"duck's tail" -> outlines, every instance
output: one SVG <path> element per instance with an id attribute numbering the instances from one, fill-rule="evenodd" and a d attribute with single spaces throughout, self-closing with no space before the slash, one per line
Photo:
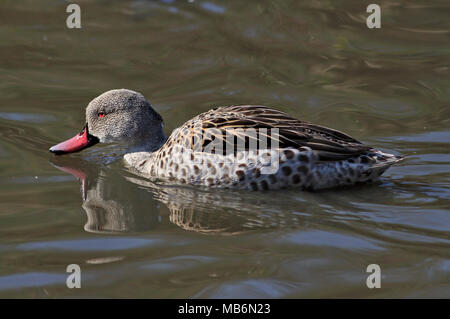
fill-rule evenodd
<path id="1" fill-rule="evenodd" d="M 322 162 L 314 167 L 314 173 L 310 185 L 305 185 L 315 190 L 348 185 L 352 185 L 361 182 L 370 182 L 374 181 L 387 170 L 390 166 L 403 160 L 403 156 L 397 156 L 392 154 L 384 153 L 378 150 L 373 149 L 362 155 L 338 162 Z"/>
<path id="2" fill-rule="evenodd" d="M 404 157 L 382 152 L 383 151 L 377 150 L 373 150 L 365 156 L 369 157 L 369 161 L 366 166 L 361 175 L 361 181 L 373 181 L 383 174 L 387 169 L 393 165 L 398 163 L 404 159 Z"/>

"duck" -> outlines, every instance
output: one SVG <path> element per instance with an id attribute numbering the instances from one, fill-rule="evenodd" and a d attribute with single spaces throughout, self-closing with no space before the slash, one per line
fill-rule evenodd
<path id="1" fill-rule="evenodd" d="M 78 152 L 99 143 L 115 143 L 126 147 L 124 158 L 125 165 L 139 175 L 152 180 L 218 188 L 228 188 L 261 191 L 291 188 L 312 191 L 371 182 L 375 181 L 391 166 L 401 161 L 403 157 L 387 153 L 362 143 L 342 132 L 295 118 L 281 111 L 262 105 L 243 105 L 221 106 L 202 113 L 189 120 L 165 137 L 163 119 L 142 94 L 128 89 L 115 89 L 106 92 L 93 99 L 86 108 L 86 123 L 81 132 L 72 138 L 51 147 L 49 151 L 56 155 Z"/>

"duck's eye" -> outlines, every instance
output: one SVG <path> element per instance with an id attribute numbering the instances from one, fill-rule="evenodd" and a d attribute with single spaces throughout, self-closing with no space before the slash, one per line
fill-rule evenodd
<path id="1" fill-rule="evenodd" d="M 99 112 L 98 115 L 99 118 L 102 118 L 106 116 L 107 115 L 103 112 Z"/>

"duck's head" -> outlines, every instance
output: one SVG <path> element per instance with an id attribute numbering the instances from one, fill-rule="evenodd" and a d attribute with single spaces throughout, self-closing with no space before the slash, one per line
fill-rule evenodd
<path id="1" fill-rule="evenodd" d="M 131 147 L 140 146 L 144 147 L 149 151 L 153 151 L 161 146 L 165 139 L 162 127 L 163 123 L 162 117 L 152 108 L 150 104 L 143 95 L 137 92 L 125 89 L 117 89 L 105 92 L 91 101 L 86 109 L 86 124 L 81 132 L 72 138 L 68 140 L 51 147 L 49 151 L 56 154 L 63 154 L 80 151 L 98 143 L 120 143 Z"/>

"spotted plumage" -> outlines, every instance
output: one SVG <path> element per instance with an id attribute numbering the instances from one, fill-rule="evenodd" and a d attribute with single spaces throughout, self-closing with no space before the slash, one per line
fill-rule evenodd
<path id="1" fill-rule="evenodd" d="M 172 180 L 187 184 L 204 185 L 209 187 L 236 188 L 254 190 L 268 190 L 295 187 L 307 190 L 315 190 L 376 180 L 390 165 L 400 160 L 399 157 L 381 152 L 363 144 L 343 133 L 317 125 L 295 119 L 287 114 L 264 106 L 244 105 L 246 106 L 225 106 L 200 114 L 175 130 L 158 151 L 152 153 L 142 152 L 125 155 L 126 161 L 147 177 Z M 252 133 L 262 131 L 270 146 L 276 142 L 278 147 L 274 149 L 269 147 L 259 148 L 256 140 L 260 137 L 253 134 L 246 134 L 248 129 L 253 129 Z M 205 149 L 214 142 L 221 147 L 210 150 Z M 260 173 L 265 168 L 269 168 L 274 166 L 271 173 Z M 267 133 L 271 129 L 278 129 L 277 133 L 271 135 Z M 251 148 L 252 140 L 257 147 Z M 240 144 L 241 148 L 237 148 L 235 144 Z"/>

